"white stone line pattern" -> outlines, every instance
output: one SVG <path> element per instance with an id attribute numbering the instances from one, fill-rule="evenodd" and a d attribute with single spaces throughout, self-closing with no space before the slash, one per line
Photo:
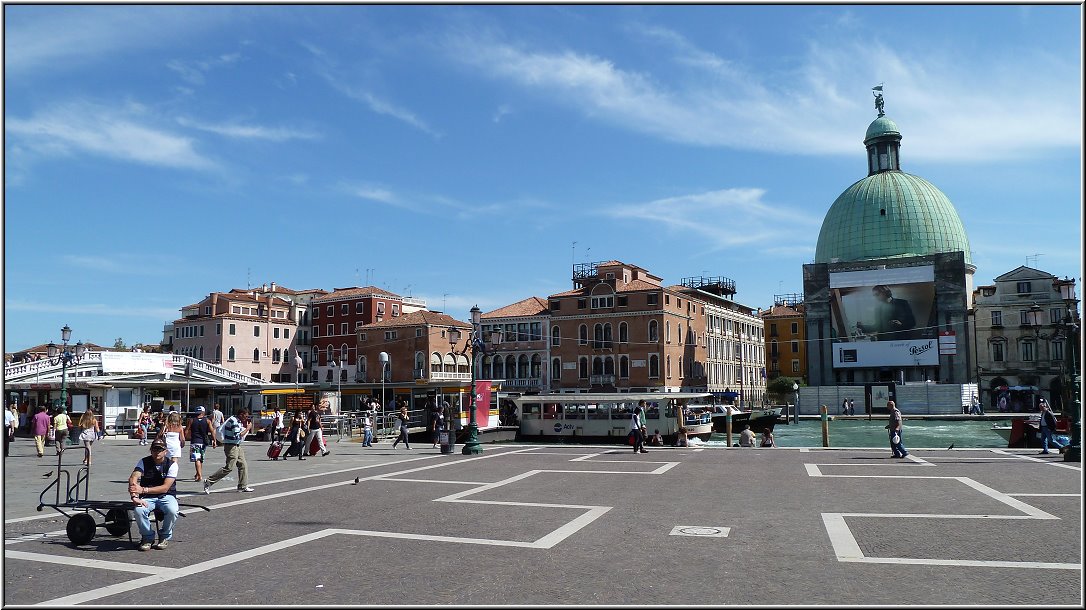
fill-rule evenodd
<path id="1" fill-rule="evenodd" d="M 1021 460 L 1036 462 L 1045 464 L 1051 466 L 1081 471 L 1081 466 L 1048 460 L 1028 455 L 1016 454 L 1000 449 L 995 450 L 991 450 L 995 453 L 1011 456 Z"/>
<path id="2" fill-rule="evenodd" d="M 653 463 L 661 465 L 649 472 L 573 470 L 534 470 L 493 483 L 482 484 L 475 488 L 433 500 L 474 504 L 576 509 L 585 512 L 533 542 L 391 532 L 330 528 L 179 568 L 174 568 L 140 578 L 41 602 L 35 605 L 72 605 L 84 603 L 151 585 L 175 580 L 270 553 L 332 535 L 340 534 L 428 541 L 540 549 L 550 549 L 594 521 L 613 508 L 606 506 L 576 505 L 462 499 L 465 496 L 497 488 L 543 472 L 590 474 L 662 474 L 677 466 L 679 462 L 656 462 L 630 461 L 625 463 Z M 397 475 L 516 453 L 521 451 L 490 454 L 469 459 L 430 465 L 382 475 L 375 475 L 362 480 L 396 480 Z M 353 479 L 343 482 L 317 486 L 308 489 L 261 496 L 262 499 L 276 498 L 339 485 L 354 484 Z M 54 562 L 77 566 L 78 559 L 58 556 Z M 217 508 L 250 502 L 245 500 L 218 505 Z M 23 554 L 17 551 L 5 551 L 5 558 L 18 558 L 12 554 Z"/>
<path id="3" fill-rule="evenodd" d="M 984 567 L 1081 570 L 1083 563 L 1011 561 L 892 557 L 865 557 L 846 521 L 846 517 L 887 518 L 966 519 L 1011 520 L 1060 520 L 1057 517 L 974 480 L 968 477 L 953 476 L 949 477 L 930 475 L 840 475 L 823 474 L 818 466 L 838 466 L 838 464 L 804 464 L 807 474 L 812 477 L 839 478 L 935 479 L 943 479 L 957 481 L 979 492 L 1024 514 L 1018 515 L 909 514 L 881 513 L 821 513 L 823 522 L 838 561 L 845 562 Z"/>
<path id="4" fill-rule="evenodd" d="M 117 571 L 130 572 L 145 574 L 158 574 L 171 571 L 174 569 L 150 565 L 128 563 L 86 558 L 51 555 L 21 551 L 10 550 L 5 552 L 5 559 L 12 559 L 69 565 Z"/>

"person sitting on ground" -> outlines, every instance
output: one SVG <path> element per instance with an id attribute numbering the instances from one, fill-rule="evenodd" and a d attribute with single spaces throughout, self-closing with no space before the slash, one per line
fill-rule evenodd
<path id="1" fill-rule="evenodd" d="M 775 447 L 775 440 L 771 430 L 769 428 L 765 428 L 760 442 L 760 447 Z"/>
<path id="2" fill-rule="evenodd" d="M 655 429 L 653 435 L 648 442 L 649 445 L 654 446 L 663 446 L 662 438 L 658 429 Z"/>
<path id="3" fill-rule="evenodd" d="M 754 447 L 755 435 L 751 430 L 749 424 L 745 425 L 744 429 L 740 434 L 739 445 L 742 447 Z"/>
<path id="4" fill-rule="evenodd" d="M 688 447 L 688 432 L 686 427 L 680 427 L 677 433 L 675 447 Z"/>
<path id="5" fill-rule="evenodd" d="M 178 470 L 177 463 L 166 458 L 166 443 L 160 439 L 155 439 L 150 445 L 150 455 L 139 460 L 128 480 L 131 499 L 135 507 L 134 511 L 141 536 L 140 551 L 147 551 L 152 548 L 163 550 L 167 548 L 179 510 L 176 498 L 176 481 Z M 155 544 L 155 535 L 150 522 L 150 514 L 157 509 L 163 514 L 158 533 L 158 542 Z"/>

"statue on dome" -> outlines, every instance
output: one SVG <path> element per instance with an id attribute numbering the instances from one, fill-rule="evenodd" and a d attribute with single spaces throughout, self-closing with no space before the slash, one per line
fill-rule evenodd
<path id="1" fill-rule="evenodd" d="M 875 107 L 878 112 L 878 116 L 884 116 L 884 101 L 882 91 L 883 86 L 880 84 L 872 89 L 875 97 L 874 102 Z"/>

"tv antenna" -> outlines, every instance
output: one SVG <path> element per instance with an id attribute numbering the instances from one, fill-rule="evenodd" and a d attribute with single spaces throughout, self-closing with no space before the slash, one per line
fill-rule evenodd
<path id="1" fill-rule="evenodd" d="M 1043 253 L 1034 253 L 1036 254 L 1026 256 L 1026 266 L 1030 266 L 1030 259 L 1032 258 L 1034 262 L 1033 263 L 1035 266 L 1037 263 L 1038 256 L 1039 257 L 1043 255 Z"/>

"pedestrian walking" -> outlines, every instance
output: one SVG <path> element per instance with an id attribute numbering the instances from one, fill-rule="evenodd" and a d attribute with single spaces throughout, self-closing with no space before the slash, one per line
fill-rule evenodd
<path id="1" fill-rule="evenodd" d="M 848 399 L 849 405 L 849 415 L 855 415 L 855 406 L 854 399 L 850 398 Z"/>
<path id="2" fill-rule="evenodd" d="M 166 457 L 172 460 L 176 463 L 182 454 L 182 450 L 185 445 L 184 437 L 185 429 L 182 423 L 180 412 L 171 411 L 167 416 L 165 425 L 160 431 L 157 437 L 163 439 L 167 448 L 167 453 Z"/>
<path id="3" fill-rule="evenodd" d="M 322 456 L 326 456 L 330 453 L 324 441 L 321 420 L 321 412 L 317 406 L 313 406 L 307 414 L 307 420 L 306 424 L 309 431 L 305 439 L 303 451 L 315 456 L 315 452 L 310 452 L 314 438 L 315 438 Z"/>
<path id="4" fill-rule="evenodd" d="M 176 498 L 176 483 L 178 468 L 177 463 L 166 459 L 166 443 L 157 437 L 150 445 L 150 455 L 141 459 L 137 463 L 129 478 L 129 490 L 137 523 L 141 536 L 140 551 L 147 551 L 151 549 L 165 550 L 169 543 L 179 510 Z M 150 516 L 157 509 L 164 515 L 159 525 L 158 542 L 155 542 L 155 534 L 150 521 Z"/>
<path id="5" fill-rule="evenodd" d="M 211 423 L 212 429 L 216 431 L 216 434 L 212 442 L 212 446 L 213 448 L 217 446 L 222 442 L 217 433 L 219 429 L 222 425 L 225 419 L 224 415 L 219 404 L 215 403 L 213 406 L 213 410 L 211 414 Z"/>
<path id="6" fill-rule="evenodd" d="M 16 426 L 18 419 L 15 413 L 16 407 L 13 406 L 4 410 L 4 457 L 8 457 L 10 450 L 10 444 L 14 441 Z"/>
<path id="7" fill-rule="evenodd" d="M 643 424 L 642 419 L 647 401 L 641 399 L 631 414 L 630 421 L 630 433 L 633 438 L 633 449 L 634 453 L 648 453 L 644 446 L 644 436 L 642 430 Z"/>
<path id="8" fill-rule="evenodd" d="M 230 473 L 236 466 L 238 473 L 238 484 L 237 491 L 242 492 L 251 492 L 256 491 L 247 485 L 247 467 L 243 450 L 241 445 L 245 437 L 251 430 L 251 421 L 247 420 L 248 410 L 243 408 L 236 415 L 226 419 L 220 428 L 214 432 L 214 438 L 221 442 L 224 449 L 226 464 L 212 475 L 204 480 L 203 492 L 209 495 L 211 486 Z"/>
<path id="9" fill-rule="evenodd" d="M 1056 440 L 1053 435 L 1057 424 L 1055 416 L 1047 400 L 1041 397 L 1039 404 L 1041 411 L 1039 422 L 1040 426 L 1040 433 L 1042 446 L 1042 450 L 1038 454 L 1049 454 L 1049 444 L 1055 445 L 1058 449 L 1062 449 L 1063 445 Z"/>
<path id="10" fill-rule="evenodd" d="M 363 435 L 363 447 L 372 447 L 373 435 L 372 419 L 370 410 L 362 413 L 361 423 Z"/>
<path id="11" fill-rule="evenodd" d="M 444 415 L 440 407 L 432 399 L 429 403 L 430 426 L 432 443 L 432 448 L 437 448 L 441 432 L 444 427 Z"/>
<path id="12" fill-rule="evenodd" d="M 84 464 L 91 465 L 92 449 L 93 444 L 98 438 L 97 431 L 98 425 L 98 420 L 93 411 L 88 408 L 80 418 L 78 424 L 81 429 L 80 435 L 80 439 L 83 443 L 85 450 Z"/>
<path id="13" fill-rule="evenodd" d="M 194 465 L 195 471 L 194 482 L 200 482 L 203 478 L 203 465 L 206 448 L 214 438 L 214 433 L 206 416 L 205 408 L 201 405 L 196 408 L 196 417 L 189 422 L 186 428 L 186 435 L 190 442 L 190 460 Z"/>
<path id="14" fill-rule="evenodd" d="M 840 410 L 840 414 L 843 415 L 848 415 L 848 398 L 844 398 Z"/>
<path id="15" fill-rule="evenodd" d="M 139 431 L 139 445 L 146 445 L 150 442 L 149 435 L 152 422 L 152 418 L 149 405 L 145 405 L 142 410 L 138 419 L 137 423 Z"/>
<path id="16" fill-rule="evenodd" d="M 284 427 L 283 414 L 279 408 L 276 408 L 273 414 L 271 426 L 272 432 L 272 441 L 282 441 Z"/>
<path id="17" fill-rule="evenodd" d="M 409 450 L 411 449 L 408 437 L 408 428 L 409 422 L 408 409 L 406 405 L 401 405 L 398 413 L 399 425 L 399 434 L 392 446 L 394 449 L 401 441 L 405 443 L 405 448 Z"/>
<path id="18" fill-rule="evenodd" d="M 975 415 L 984 415 L 980 400 L 975 393 L 972 397 L 972 403 L 970 411 L 970 414 Z"/>
<path id="19" fill-rule="evenodd" d="M 51 423 L 51 419 L 47 412 L 47 407 L 44 405 L 40 405 L 31 422 L 31 430 L 34 437 L 37 451 L 37 456 L 40 458 L 44 456 L 45 438 L 49 434 Z"/>
<path id="20" fill-rule="evenodd" d="M 283 457 L 284 458 L 297 456 L 299 460 L 304 460 L 304 446 L 303 442 L 306 435 L 304 424 L 304 419 L 300 411 L 296 410 L 293 413 L 291 424 L 288 430 L 287 435 L 288 442 L 290 443 Z"/>
<path id="21" fill-rule="evenodd" d="M 897 458 L 904 458 L 909 455 L 903 444 L 903 431 L 902 426 L 903 420 L 901 412 L 897 408 L 895 401 L 889 399 L 887 406 L 890 412 L 890 421 L 886 427 L 889 432 L 889 436 L 892 453 L 892 457 Z"/>
<path id="22" fill-rule="evenodd" d="M 57 455 L 60 455 L 64 450 L 65 442 L 68 438 L 69 434 L 69 428 L 73 425 L 71 419 L 63 407 L 59 407 L 52 421 L 54 428 L 54 447 Z"/>

